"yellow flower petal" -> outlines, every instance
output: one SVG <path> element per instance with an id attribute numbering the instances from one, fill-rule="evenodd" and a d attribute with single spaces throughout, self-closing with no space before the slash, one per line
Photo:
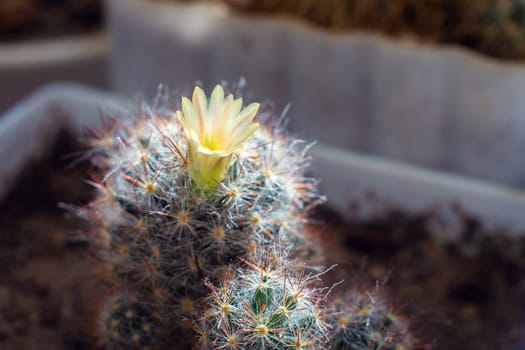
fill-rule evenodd
<path id="1" fill-rule="evenodd" d="M 207 107 L 208 104 L 206 96 L 204 92 L 200 87 L 196 87 L 194 90 L 192 98 L 192 102 L 196 112 L 199 117 L 199 119 L 202 118 L 206 118 L 208 114 Z M 201 122 L 201 128 L 206 125 L 205 124 Z"/>
<path id="2" fill-rule="evenodd" d="M 196 186 L 205 192 L 211 192 L 219 182 L 223 180 L 230 165 L 233 153 L 239 150 L 254 134 L 259 125 L 253 122 L 259 108 L 259 104 L 253 103 L 243 109 L 242 106 L 243 102 L 242 98 L 235 99 L 231 94 L 225 97 L 223 87 L 218 84 L 212 91 L 209 102 L 203 90 L 197 86 L 194 90 L 191 101 L 183 96 L 181 105 L 182 111 L 177 111 L 178 118 L 184 130 L 187 140 L 189 173 Z"/>
<path id="3" fill-rule="evenodd" d="M 209 113 L 212 115 L 216 115 L 221 113 L 220 109 L 224 106 L 224 91 L 222 87 L 223 86 L 217 85 L 212 92 L 210 100 L 210 104 Z"/>

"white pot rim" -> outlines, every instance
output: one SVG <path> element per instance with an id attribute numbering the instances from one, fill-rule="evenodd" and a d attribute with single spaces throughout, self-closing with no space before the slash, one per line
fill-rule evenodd
<path id="1" fill-rule="evenodd" d="M 447 231 L 456 231 L 448 234 L 455 239 L 461 232 L 464 218 L 471 218 L 479 221 L 483 229 L 493 231 L 503 231 L 520 236 L 525 234 L 525 218 L 523 214 L 525 207 L 525 192 L 516 188 L 497 183 L 431 169 L 385 158 L 363 154 L 331 146 L 319 144 L 312 148 L 312 164 L 314 172 L 321 180 L 321 192 L 327 195 L 329 205 L 339 213 L 352 215 L 352 219 L 365 220 L 383 215 L 393 210 L 412 215 L 431 214 L 448 222 Z M 352 213 L 352 205 L 359 201 L 359 210 Z"/>
<path id="2" fill-rule="evenodd" d="M 56 64 L 73 60 L 84 59 L 101 56 L 109 50 L 109 41 L 105 31 L 99 31 L 91 33 L 64 37 L 36 40 L 23 41 L 10 43 L 0 43 L 0 67 L 18 69 L 31 66 L 39 65 Z"/>
<path id="3" fill-rule="evenodd" d="M 321 179 L 321 192 L 328 196 L 328 204 L 344 215 L 349 213 L 349 203 L 367 196 L 370 190 L 374 191 L 378 201 L 370 203 L 363 202 L 369 218 L 374 218 L 375 214 L 381 214 L 384 209 L 397 209 L 409 214 L 418 214 L 432 210 L 445 210 L 444 215 L 455 214 L 446 210 L 458 203 L 467 214 L 479 219 L 483 228 L 497 231 L 502 229 L 517 235 L 525 235 L 525 192 L 498 184 L 432 170 L 399 162 L 361 154 L 325 145 L 316 145 L 312 151 L 312 169 L 315 175 Z M 10 182 L 33 156 L 41 151 L 47 137 L 60 126 L 69 125 L 72 131 L 98 126 L 100 113 L 105 111 L 118 116 L 128 115 L 129 108 L 134 109 L 133 103 L 121 96 L 75 84 L 53 84 L 40 90 L 8 111 L 0 120 L 0 173 L 0 197 L 6 193 Z M 455 217 L 445 216 L 453 225 Z"/>
<path id="4" fill-rule="evenodd" d="M 114 114 L 124 114 L 129 107 L 122 109 L 128 102 L 124 99 L 109 92 L 74 83 L 53 83 L 40 88 L 6 111 L 0 118 L 0 181 L 0 200 L 5 196 L 12 182 L 28 162 L 42 155 L 46 150 L 45 145 L 48 144 L 49 137 L 53 137 L 59 129 L 64 128 L 76 133 L 89 128 L 95 128 L 101 121 L 102 112 L 110 112 Z"/>

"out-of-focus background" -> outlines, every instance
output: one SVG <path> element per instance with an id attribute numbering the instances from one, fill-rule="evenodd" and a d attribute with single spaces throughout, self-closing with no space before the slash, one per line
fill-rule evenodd
<path id="1" fill-rule="evenodd" d="M 314 173 L 321 177 L 321 191 L 328 196 L 328 204 L 317 213 L 316 221 L 326 222 L 321 243 L 346 277 L 387 282 L 409 319 L 414 319 L 414 333 L 435 349 L 525 349 L 525 103 L 525 0 L 0 0 L 0 266 L 7 266 L 5 282 L 0 273 L 0 349 L 63 349 L 93 349 L 97 325 L 78 322 L 91 317 L 96 303 L 101 267 L 84 258 L 87 242 L 70 238 L 85 228 L 85 221 L 67 214 L 68 204 L 82 205 L 92 200 L 92 189 L 84 183 L 90 165 L 81 162 L 70 172 L 71 158 L 63 159 L 64 153 L 79 155 L 78 135 L 63 133 L 55 140 L 36 144 L 37 134 L 59 126 L 58 119 L 96 120 L 112 98 L 141 98 L 150 103 L 161 87 L 177 98 L 199 83 L 208 93 L 216 83 L 224 83 L 228 89 L 242 90 L 245 101 L 260 101 L 264 111 L 279 115 L 286 111 L 291 132 L 306 140 L 320 142 L 312 151 Z M 52 150 L 38 161 L 28 155 L 43 145 Z"/>
<path id="2" fill-rule="evenodd" d="M 25 96 L 41 86 L 54 81 L 69 80 L 77 81 L 99 87 L 107 87 L 107 63 L 109 48 L 105 34 L 103 2 L 99 0 L 1 0 L 0 5 L 0 79 L 2 86 L 0 93 L 0 112 L 5 110 Z"/>
<path id="3" fill-rule="evenodd" d="M 197 82 L 208 88 L 221 81 L 236 82 L 243 78 L 247 83 L 246 98 L 272 102 L 278 111 L 291 104 L 291 128 L 305 138 L 430 167 L 525 187 L 525 165 L 518 164 L 515 157 L 525 146 L 518 115 L 525 107 L 521 94 L 525 79 L 525 3 L 520 0 L 435 0 L 431 1 L 403 0 L 253 1 L 245 0 L 187 1 L 163 0 L 3 0 L 0 5 L 0 112 L 46 83 L 69 80 L 112 90 L 130 96 L 141 94 L 149 98 L 154 97 L 160 82 L 175 91 L 184 91 Z"/>

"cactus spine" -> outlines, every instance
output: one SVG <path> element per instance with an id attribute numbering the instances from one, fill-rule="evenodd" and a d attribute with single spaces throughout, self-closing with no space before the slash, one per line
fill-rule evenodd
<path id="1" fill-rule="evenodd" d="M 264 349 L 273 350 L 296 349 L 324 349 L 327 335 L 327 327 L 324 321 L 324 311 L 320 304 L 320 291 L 313 287 L 311 277 L 303 274 L 295 274 L 287 269 L 282 260 L 262 267 L 245 261 L 247 267 L 239 269 L 235 278 L 228 275 L 220 286 L 216 287 L 207 283 L 212 293 L 207 300 L 208 309 L 203 317 L 196 323 L 200 349 Z"/>
<path id="2" fill-rule="evenodd" d="M 195 318 L 208 291 L 203 282 L 205 278 L 210 286 L 221 280 L 228 265 L 239 265 L 241 258 L 256 261 L 273 251 L 300 245 L 303 240 L 302 225 L 310 206 L 322 198 L 316 193 L 316 182 L 302 175 L 307 162 L 304 144 L 287 136 L 283 130 L 260 114 L 258 118 L 262 125 L 252 122 L 259 108 L 255 103 L 244 108 L 242 99 L 225 94 L 220 84 L 213 91 L 209 101 L 200 87 L 195 89 L 191 100 L 183 97 L 180 110 L 169 109 L 170 103 L 160 103 L 152 108 L 141 106 L 136 114 L 124 120 L 111 119 L 104 130 L 91 139 L 89 155 L 97 171 L 91 182 L 98 190 L 98 197 L 89 205 L 88 213 L 92 219 L 94 235 L 98 243 L 98 256 L 103 255 L 113 268 L 116 288 L 131 293 L 137 304 L 148 305 L 158 324 L 168 325 L 162 333 L 171 338 L 181 318 Z M 158 102 L 168 97 L 160 95 Z M 287 278 L 293 280 L 290 270 Z M 278 289 L 284 293 L 283 284 Z M 282 275 L 279 283 L 285 282 Z"/>
<path id="3" fill-rule="evenodd" d="M 268 350 L 301 349 L 366 350 L 391 350 L 412 349 L 414 344 L 405 323 L 389 311 L 380 295 L 351 290 L 333 307 L 327 306 L 326 293 L 318 281 L 318 275 L 309 275 L 297 261 L 304 256 L 306 242 L 302 227 L 310 208 L 323 199 L 316 193 L 316 181 L 304 176 L 303 171 L 308 162 L 305 144 L 289 137 L 278 123 L 272 122 L 269 114 L 259 113 L 258 122 L 253 122 L 260 106 L 252 104 L 243 109 L 243 101 L 225 93 L 222 86 L 216 86 L 209 100 L 200 88 L 195 89 L 191 100 L 183 97 L 180 110 L 174 111 L 167 95 L 159 95 L 153 108 L 142 106 L 127 119 L 110 119 L 104 129 L 91 138 L 89 155 L 96 169 L 91 181 L 99 195 L 87 208 L 85 214 L 91 218 L 97 256 L 108 262 L 112 269 L 116 294 L 101 317 L 102 331 L 108 349 L 155 349 L 176 341 L 178 348 Z"/>

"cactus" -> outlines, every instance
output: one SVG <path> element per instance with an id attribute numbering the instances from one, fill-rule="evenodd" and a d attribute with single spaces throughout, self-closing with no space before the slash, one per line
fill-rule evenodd
<path id="1" fill-rule="evenodd" d="M 152 108 L 141 105 L 136 113 L 126 120 L 108 119 L 103 129 L 90 138 L 88 154 L 97 170 L 91 181 L 99 195 L 87 208 L 87 215 L 91 218 L 98 256 L 108 261 L 114 272 L 116 289 L 130 292 L 140 305 L 149 305 L 159 324 L 169 325 L 175 331 L 163 332 L 171 336 L 179 331 L 177 326 L 181 318 L 195 318 L 206 294 L 203 279 L 216 284 L 224 275 L 226 266 L 239 264 L 239 258 L 250 259 L 280 248 L 301 247 L 304 240 L 302 226 L 310 207 L 322 199 L 316 192 L 316 182 L 302 175 L 308 160 L 304 143 L 290 138 L 277 123 L 271 123 L 271 116 L 259 112 L 260 125 L 253 120 L 258 111 L 258 104 L 251 104 L 243 109 L 243 100 L 226 94 L 219 84 L 213 91 L 209 102 L 202 89 L 196 87 L 191 100 L 183 97 L 180 110 L 174 112 L 167 94 L 160 94 Z M 297 256 L 304 248 L 289 253 Z"/>
<path id="2" fill-rule="evenodd" d="M 390 350 L 411 349 L 412 342 L 405 323 L 388 311 L 382 298 L 351 289 L 332 314 L 317 274 L 308 273 L 308 251 L 303 226 L 311 207 L 324 199 L 316 193 L 316 181 L 304 176 L 303 171 L 308 162 L 305 144 L 289 137 L 278 122 L 272 121 L 272 114 L 258 113 L 258 122 L 253 122 L 260 106 L 252 103 L 243 109 L 242 100 L 226 94 L 219 84 L 212 92 L 209 101 L 201 88 L 195 88 L 192 99 L 182 98 L 179 110 L 174 111 L 168 94 L 160 93 L 152 108 L 140 104 L 138 111 L 126 119 L 108 118 L 102 130 L 90 135 L 88 155 L 97 169 L 90 181 L 99 194 L 82 213 L 91 220 L 95 255 L 111 267 L 116 293 L 101 316 L 101 332 L 109 349 L 150 349 L 176 345 L 176 348 L 273 350 L 296 349 L 317 349 Z"/>
<path id="3" fill-rule="evenodd" d="M 324 321 L 325 312 L 320 302 L 324 299 L 320 296 L 320 291 L 312 286 L 314 278 L 288 269 L 285 258 L 280 258 L 274 263 L 253 263 L 245 261 L 247 267 L 240 269 L 233 278 L 227 273 L 221 286 L 215 287 L 210 283 L 206 283 L 212 292 L 206 303 L 209 308 L 196 325 L 200 349 L 262 349 L 273 350 L 296 349 L 324 349 L 327 335 L 327 327 Z"/>
<path id="4" fill-rule="evenodd" d="M 356 288 L 352 288 L 345 291 L 342 296 L 337 298 L 334 304 L 336 312 L 329 318 L 328 322 L 331 326 L 330 345 L 332 350 L 403 350 L 416 349 L 419 345 L 410 332 L 408 321 L 394 312 L 388 300 L 379 288 L 363 291 Z"/>
<path id="5" fill-rule="evenodd" d="M 104 333 L 107 344 L 107 348 L 112 350 L 129 349 L 149 349 L 155 344 L 154 330 L 156 329 L 155 318 L 151 309 L 148 305 L 142 304 L 128 298 L 121 297 L 115 299 L 108 303 L 107 308 L 108 312 L 102 318 L 102 332 Z"/>

